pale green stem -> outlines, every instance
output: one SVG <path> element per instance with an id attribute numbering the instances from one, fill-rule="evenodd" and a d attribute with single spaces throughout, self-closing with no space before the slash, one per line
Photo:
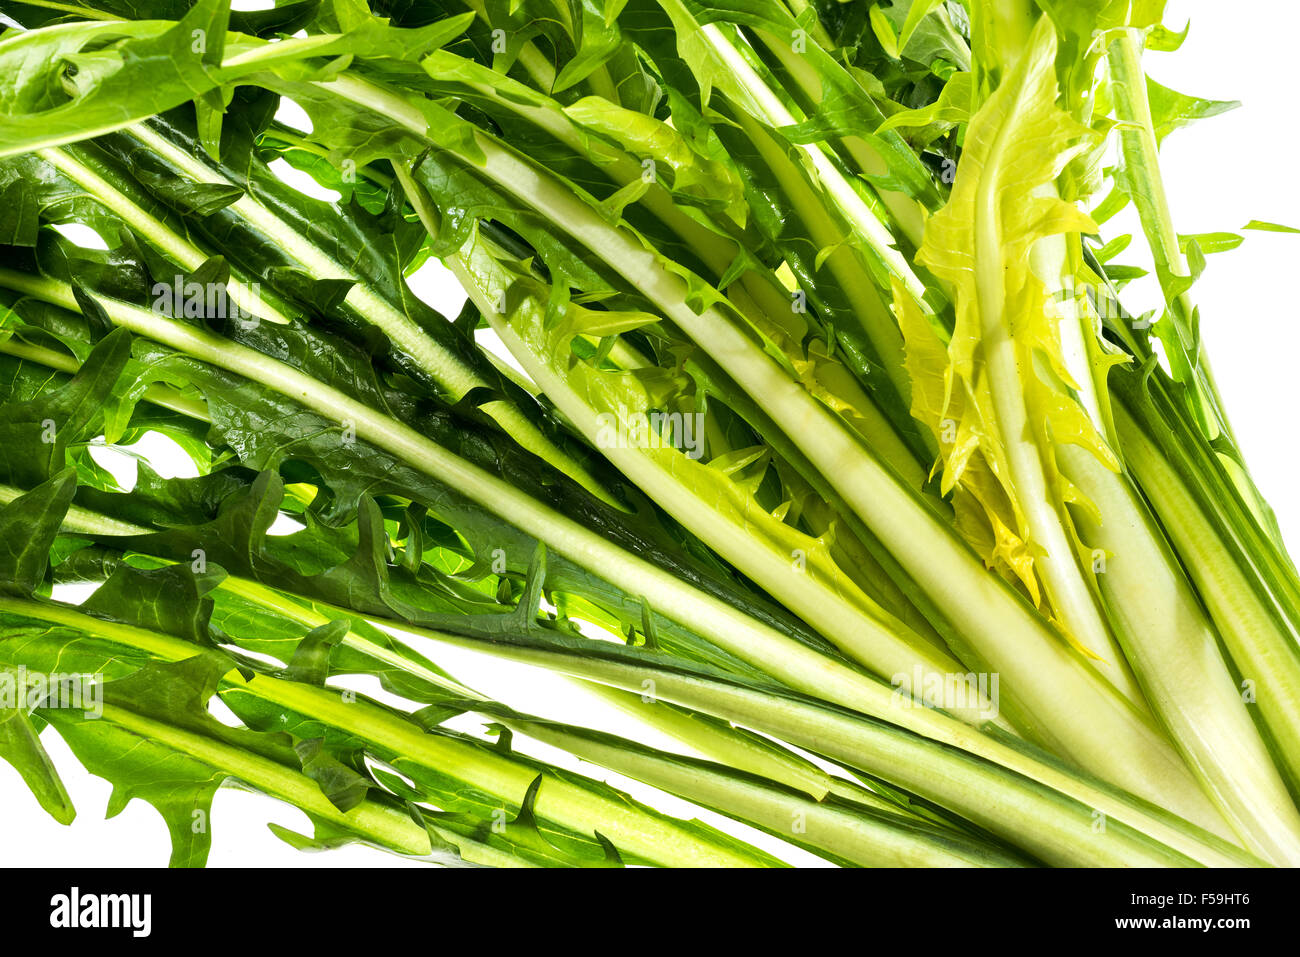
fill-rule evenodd
<path id="1" fill-rule="evenodd" d="M 938 867 L 1015 866 L 1017 859 L 961 836 L 910 823 L 901 825 L 896 815 L 882 819 L 871 814 L 851 811 L 839 805 L 810 800 L 807 796 L 681 762 L 665 756 L 621 747 L 614 743 L 573 733 L 552 725 L 506 719 L 505 726 L 588 761 L 708 807 L 716 808 L 797 843 L 808 845 L 859 866 L 880 867 Z"/>
<path id="2" fill-rule="evenodd" d="M 956 660 L 938 651 L 862 593 L 847 594 L 824 583 L 813 568 L 801 567 L 790 553 L 759 546 L 749 526 L 719 519 L 719 508 L 699 496 L 688 480 L 677 477 L 692 464 L 680 450 L 625 447 L 623 443 L 602 441 L 601 414 L 552 366 L 553 356 L 526 341 L 511 323 L 514 316 L 502 316 L 489 306 L 482 311 L 500 338 L 563 413 L 615 466 L 687 528 L 848 654 L 882 676 L 918 696 L 931 681 L 939 681 L 945 691 L 941 699 L 953 712 L 977 724 L 997 711 L 983 695 L 967 701 L 964 671 Z M 500 301 L 508 282 L 480 245 L 449 259 L 449 264 L 473 299 L 487 304 Z M 517 307 L 517 317 L 527 305 L 539 316 L 546 310 L 542 303 L 524 302 Z M 917 688 L 916 668 L 922 669 L 922 685 Z M 408 189 L 414 187 L 404 174 L 399 174 Z"/>
<path id="3" fill-rule="evenodd" d="M 713 357 L 749 395 L 759 397 L 776 422 L 927 593 L 944 606 L 956 628 L 1009 687 L 1017 713 L 1011 719 L 1025 722 L 1041 742 L 1104 778 L 1171 807 L 1193 819 L 1214 822 L 1218 816 L 1168 740 L 1071 651 L 954 537 L 950 527 L 916 500 L 823 405 L 813 398 L 722 312 L 712 306 L 698 313 L 690 306 L 686 283 L 632 236 L 606 223 L 582 198 L 481 132 L 474 139 L 484 158 L 477 168 L 603 258 Z M 321 88 L 385 115 L 424 138 L 429 134 L 427 121 L 416 107 L 375 85 L 346 74 Z"/>
<path id="4" fill-rule="evenodd" d="M 228 208 L 256 227 L 318 279 L 344 279 L 353 283 L 343 301 L 384 333 L 456 401 L 475 388 L 488 384 L 472 369 L 426 334 L 414 319 L 397 308 L 251 196 L 244 195 Z M 569 475 L 602 500 L 614 504 L 609 494 L 582 464 L 559 448 L 511 402 L 496 400 L 482 404 L 481 410 L 493 418 L 525 448 Z M 131 127 L 126 132 L 198 182 L 221 181 L 221 176 L 144 125 Z M 122 210 L 123 217 L 134 223 L 134 210 Z"/>
<path id="5" fill-rule="evenodd" d="M 1122 438 L 1126 463 L 1133 471 L 1145 495 L 1158 505 L 1164 526 L 1245 682 L 1242 694 L 1247 701 L 1248 690 L 1275 742 L 1275 755 L 1289 771 L 1291 782 L 1300 783 L 1300 645 L 1285 616 L 1266 605 L 1247 569 L 1229 554 L 1215 528 L 1206 521 L 1201 507 L 1184 482 L 1121 404 L 1115 403 L 1115 419 Z"/>
<path id="6" fill-rule="evenodd" d="M 920 304 L 924 301 L 925 287 L 896 247 L 892 233 L 838 168 L 820 143 L 799 145 L 816 172 L 820 182 L 850 223 Z M 734 79 L 749 96 L 759 118 L 774 128 L 795 125 L 798 121 L 716 24 L 702 26 L 701 33 L 732 72 Z"/>
<path id="7" fill-rule="evenodd" d="M 429 734 L 408 720 L 363 700 L 347 700 L 336 690 L 256 674 L 247 679 L 236 668 L 222 677 L 223 694 L 242 692 L 349 733 L 432 771 L 451 774 L 517 807 L 539 772 L 529 765 L 455 737 Z M 594 827 L 625 851 L 666 866 L 753 866 L 753 857 L 704 841 L 619 799 L 603 797 L 559 777 L 545 776 L 534 806 L 538 814 L 578 833 L 589 833 Z M 394 816 L 424 835 L 401 811 L 377 817 L 378 806 L 344 814 L 333 807 L 315 782 L 242 750 L 217 767 L 229 767 L 236 776 L 310 811 L 353 828 L 373 826 Z M 170 661 L 186 660 L 196 653 L 195 645 L 157 632 L 87 616 L 70 607 L 0 596 L 0 610 L 67 625 Z M 159 725 L 153 737 L 204 760 L 215 758 L 222 743 Z M 256 765 L 260 773 L 251 779 L 239 771 L 246 765 Z M 300 778 L 308 784 L 290 789 L 276 774 L 287 780 Z M 117 708 L 110 717 L 107 706 L 105 718 L 121 724 Z M 427 842 L 423 850 L 404 848 L 406 853 L 428 853 Z"/>
<path id="8" fill-rule="evenodd" d="M 11 355 L 17 358 L 33 361 L 58 371 L 74 374 L 81 367 L 76 359 L 69 355 L 19 341 L 12 338 L 0 339 L 0 353 Z M 151 403 L 200 421 L 210 421 L 210 416 L 205 402 L 200 399 L 188 397 L 171 387 L 160 383 L 152 383 L 146 389 L 142 397 Z"/>
<path id="9" fill-rule="evenodd" d="M 676 576 L 626 552 L 583 525 L 556 513 L 513 485 L 474 466 L 406 426 L 276 360 L 201 329 L 166 319 L 148 310 L 113 300 L 99 300 L 114 323 L 213 365 L 232 371 L 298 402 L 333 421 L 354 426 L 356 435 L 391 453 L 496 514 L 509 517 L 510 523 L 629 594 L 642 596 L 654 609 L 789 685 L 854 708 L 867 699 L 882 696 L 887 704 L 896 696 L 872 678 L 758 622 L 743 611 L 680 581 Z M 70 288 L 57 282 L 0 268 L 0 284 L 72 310 L 78 309 Z"/>
<path id="10" fill-rule="evenodd" d="M 89 197 L 107 206 L 123 218 L 150 243 L 186 270 L 195 270 L 209 258 L 208 254 L 135 203 L 63 148 L 40 149 L 37 154 L 75 182 L 87 189 Z M 279 324 L 288 324 L 292 321 L 272 305 L 256 295 L 248 284 L 233 279 L 226 284 L 227 296 L 246 314 Z"/>
<path id="11" fill-rule="evenodd" d="M 1167 846 L 1165 851 L 1147 848 L 1162 856 L 1170 848 L 1208 866 L 1237 866 L 1258 860 L 1204 832 L 1197 833 L 1162 810 L 1076 773 L 1053 761 L 1044 762 L 1020 747 L 987 736 L 927 709 L 891 709 L 885 719 L 892 727 L 761 691 L 684 675 L 649 664 L 623 663 L 505 642 L 490 642 L 418 628 L 406 628 L 412 635 L 600 682 L 725 719 L 865 771 L 944 806 L 1051 861 L 1135 864 L 1133 858 L 1109 856 L 1112 827 L 1132 828 Z M 970 761 L 977 753 L 991 764 L 982 770 Z M 952 746 L 934 751 L 924 741 L 928 739 Z M 918 738 L 899 729 L 915 725 Z M 1098 830 L 1098 819 L 1112 823 Z M 1046 788 L 1026 784 L 1036 780 Z"/>
<path id="12" fill-rule="evenodd" d="M 1222 657 L 1217 636 L 1168 545 L 1148 517 L 1145 507 L 1124 476 L 1112 472 L 1086 450 L 1065 445 L 1059 451 L 1063 470 L 1105 517 L 1100 525 L 1082 509 L 1079 514 L 1081 532 L 1110 555 L 1100 583 L 1121 642 L 1154 712 L 1161 718 L 1191 768 L 1249 849 L 1277 865 L 1300 866 L 1300 817 Z"/>

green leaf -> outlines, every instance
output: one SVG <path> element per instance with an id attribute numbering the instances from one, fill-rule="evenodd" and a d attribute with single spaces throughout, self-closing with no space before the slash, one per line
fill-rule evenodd
<path id="1" fill-rule="evenodd" d="M 247 41 L 230 44 L 239 52 L 252 53 L 235 66 L 222 66 L 226 52 L 229 0 L 201 0 L 179 20 L 80 22 L 67 29 L 56 27 L 6 34 L 0 45 L 0 128 L 1 156 L 85 138 L 125 126 L 181 104 L 270 63 L 308 56 L 337 45 L 334 38 L 326 36 L 270 45 L 258 40 L 252 52 Z M 70 80 L 71 94 L 62 94 L 64 75 Z"/>
<path id="2" fill-rule="evenodd" d="M 212 799 L 218 786 L 232 773 L 238 773 L 239 755 L 250 740 L 247 733 L 234 732 L 207 716 L 205 705 L 217 685 L 211 661 L 198 658 L 182 664 L 148 664 L 137 674 L 104 685 L 105 718 L 90 720 L 64 712 L 45 713 L 87 769 L 115 785 L 107 813 L 112 818 L 136 797 L 153 805 L 163 817 L 172 838 L 171 867 L 203 866 L 211 845 L 210 819 Z M 219 751 L 230 752 L 230 767 L 211 764 L 183 746 L 195 738 L 212 740 Z M 111 718 L 115 708 L 125 713 L 120 724 Z M 152 729 L 168 732 L 157 737 L 148 736 Z M 274 746 L 269 739 L 263 747 Z"/>
<path id="3" fill-rule="evenodd" d="M 0 169 L 0 243 L 16 246 L 34 246 L 39 225 L 39 208 L 36 197 L 14 173 L 6 169 Z"/>
<path id="4" fill-rule="evenodd" d="M 1286 233 L 1300 233 L 1300 229 L 1280 224 L 1256 220 L 1252 220 L 1241 228 L 1253 230 Z"/>
<path id="5" fill-rule="evenodd" d="M 1222 232 L 1185 235 L 1180 234 L 1178 238 L 1180 251 L 1187 252 L 1194 242 L 1203 254 L 1209 254 L 1231 250 L 1240 246 L 1244 240 L 1237 234 Z"/>
<path id="6" fill-rule="evenodd" d="M 974 92 L 972 74 L 965 72 L 953 73 L 945 85 L 938 99 L 916 109 L 899 111 L 890 115 L 878 129 L 878 133 L 904 127 L 922 127 L 937 123 L 945 128 L 969 121 Z"/>
<path id="7" fill-rule="evenodd" d="M 900 53 L 906 53 L 910 41 L 923 20 L 943 4 L 943 0 L 913 0 L 908 7 L 906 19 L 898 36 L 897 47 L 898 53 L 890 53 L 895 57 Z"/>
<path id="8" fill-rule="evenodd" d="M 869 19 L 874 34 L 888 56 L 895 59 L 899 58 L 900 43 L 891 23 L 878 4 L 873 3 L 869 11 Z"/>
<path id="9" fill-rule="evenodd" d="M 350 811 L 361 803 L 374 785 L 360 774 L 337 759 L 326 750 L 322 738 L 299 741 L 294 749 L 302 763 L 303 772 L 319 785 L 321 789 L 338 810 L 342 812 Z"/>
<path id="10" fill-rule="evenodd" d="M 0 508 L 0 591 L 29 597 L 44 582 L 51 547 L 62 523 L 76 488 L 75 472 L 66 470 Z"/>
<path id="11" fill-rule="evenodd" d="M 225 578 L 225 570 L 205 562 L 203 572 L 197 572 L 193 565 L 180 564 L 152 570 L 134 568 L 125 564 L 119 565 L 104 584 L 81 605 L 81 611 L 89 615 L 119 621 L 182 638 L 200 647 L 211 643 L 208 625 L 213 606 L 212 599 L 204 597 Z"/>
<path id="12" fill-rule="evenodd" d="M 64 470 L 69 447 L 91 438 L 131 353 L 130 335 L 123 330 L 115 330 L 95 347 L 74 377 L 48 398 L 40 401 L 8 403 L 0 414 L 0 444 L 7 452 L 0 462 L 0 480 L 28 489 Z"/>
<path id="13" fill-rule="evenodd" d="M 351 622 L 346 619 L 339 619 L 312 629 L 300 641 L 285 673 L 287 679 L 322 686 L 333 671 L 330 665 L 330 659 L 335 647 L 351 632 Z"/>
<path id="14" fill-rule="evenodd" d="M 1222 114 L 1240 106 L 1239 101 L 1216 101 L 1188 96 L 1164 87 L 1147 76 L 1146 83 L 1152 121 L 1157 143 L 1161 143 L 1170 133 L 1195 121 Z"/>
<path id="15" fill-rule="evenodd" d="M 41 743 L 25 703 L 18 698 L 26 695 L 26 688 L 20 685 L 18 672 L 0 668 L 0 756 L 17 770 L 42 807 L 58 822 L 65 825 L 71 824 L 76 815 L 72 802 L 48 754 Z"/>

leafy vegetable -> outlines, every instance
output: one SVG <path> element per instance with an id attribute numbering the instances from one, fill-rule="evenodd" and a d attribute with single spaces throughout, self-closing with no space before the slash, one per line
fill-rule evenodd
<path id="1" fill-rule="evenodd" d="M 1178 94 L 1144 75 L 1141 50 L 1177 48 L 1158 3 L 602 0 L 440 3 L 396 10 L 343 0 L 232 14 L 226 2 L 0 3 L 0 243 L 0 630 L 0 678 L 70 672 L 38 694 L 0 698 L 0 751 L 59 822 L 75 813 L 40 738 L 51 725 L 87 769 L 113 782 L 112 814 L 137 796 L 159 808 L 173 835 L 173 865 L 206 861 L 212 793 L 229 781 L 300 807 L 315 833 L 275 832 L 302 850 L 356 841 L 437 863 L 507 866 L 776 866 L 799 850 L 843 866 L 1227 866 L 1300 863 L 1300 580 L 1236 445 L 1204 350 L 1192 290 L 1208 255 L 1242 245 L 1236 233 L 1178 234 L 1159 172 L 1163 138 L 1236 105 Z M 478 694 L 438 664 L 446 648 L 467 648 L 562 676 L 634 718 L 656 745 Z M 1165 299 L 1164 315 L 1135 321 L 1119 303 L 1130 237 L 1097 238 L 1107 221 L 1132 201 Z M 714 812 L 727 830 L 664 813 L 608 784 L 532 755 L 541 745 Z M 198 478 L 165 480 L 146 459 L 121 486 L 98 457 L 162 434 L 191 459 Z M 452 273 L 468 300 L 454 319 L 421 301 L 411 276 L 433 259 Z M 340 197 L 315 200 L 279 178 L 281 160 Z M 97 720 L 63 702 L 73 684 L 97 701 Z M 360 676 L 378 680 L 388 703 L 348 690 Z M 62 599 L 72 581 L 93 592 L 75 605 Z M 288 100 L 308 119 L 281 123 Z M 1244 229 L 1294 232 L 1254 219 Z"/>

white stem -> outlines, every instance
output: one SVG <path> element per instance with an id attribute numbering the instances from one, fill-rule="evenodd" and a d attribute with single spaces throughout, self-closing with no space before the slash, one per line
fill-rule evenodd
<path id="1" fill-rule="evenodd" d="M 929 309 L 924 303 L 925 287 L 895 245 L 894 237 L 838 168 L 820 143 L 798 145 L 811 163 L 819 179 L 839 208 L 923 308 Z M 716 24 L 710 23 L 702 27 L 703 34 L 752 100 L 751 104 L 768 125 L 779 127 L 795 125 L 798 121 L 763 80 L 739 51 L 728 40 Z"/>
<path id="2" fill-rule="evenodd" d="M 394 344 L 449 393 L 454 402 L 486 382 L 472 369 L 426 334 L 410 316 L 399 310 L 318 247 L 252 197 L 246 195 L 231 204 L 231 209 L 257 228 L 316 278 L 350 280 L 353 284 L 343 301 L 390 338 Z M 554 445 L 541 430 L 510 402 L 494 401 L 482 404 L 481 410 L 502 425 L 524 448 L 556 466 L 608 504 L 614 504 L 608 493 L 583 465 Z M 144 125 L 132 126 L 127 132 L 199 183 L 225 178 Z"/>

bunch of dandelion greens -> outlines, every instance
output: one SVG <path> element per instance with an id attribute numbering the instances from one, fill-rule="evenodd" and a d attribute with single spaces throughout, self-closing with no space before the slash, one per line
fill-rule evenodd
<path id="1" fill-rule="evenodd" d="M 1300 580 L 1238 449 L 1201 343 L 1194 290 L 1207 256 L 1236 237 L 1178 235 L 1160 177 L 1159 142 L 1175 128 L 1228 107 L 1170 91 L 1145 77 L 1142 51 L 1178 49 L 1158 1 L 918 0 L 885 4 L 823 0 L 419 0 L 399 6 L 320 0 L 233 12 L 228 2 L 0 2 L 0 555 L 0 672 L 93 674 L 104 713 L 94 720 L 51 697 L 0 699 L 0 751 L 58 821 L 75 814 L 40 734 L 50 724 L 87 768 L 114 783 L 111 812 L 141 797 L 168 821 L 175 865 L 204 864 L 211 836 L 191 825 L 228 781 L 304 810 L 315 834 L 277 833 L 297 848 L 359 842 L 434 862 L 503 866 L 778 866 L 792 847 L 842 866 L 1228 866 L 1300 863 Z M 632 717 L 657 745 L 541 715 L 466 687 L 437 662 L 463 648 L 564 676 Z M 1104 222 L 1133 204 L 1168 308 L 1137 320 L 1122 308 L 1122 286 L 1141 271 L 1112 263 L 1133 237 L 1100 240 Z M 134 485 L 120 485 L 91 450 L 125 449 L 150 432 L 167 437 L 193 461 L 197 479 L 163 478 L 141 460 Z M 666 814 L 595 778 L 528 755 L 538 743 L 735 822 L 724 829 Z M 436 259 L 468 297 L 460 316 L 445 318 L 414 294 L 407 279 Z M 316 200 L 281 180 L 282 161 L 340 197 Z M 360 676 L 379 681 L 383 697 L 348 690 Z M 283 123 L 290 100 L 309 122 Z"/>

